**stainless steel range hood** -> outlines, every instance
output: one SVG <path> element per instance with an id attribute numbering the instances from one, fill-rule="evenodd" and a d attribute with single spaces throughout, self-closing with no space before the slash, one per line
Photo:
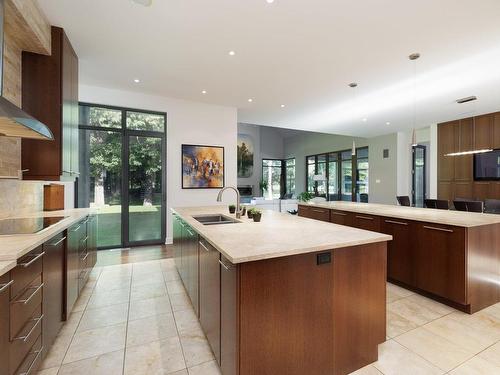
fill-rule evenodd
<path id="1" fill-rule="evenodd" d="M 3 62 L 4 40 L 4 0 L 0 0 L 0 135 L 5 136 L 13 137 L 30 138 L 44 140 L 53 140 L 54 138 L 52 133 L 48 127 L 42 123 L 26 113 L 21 109 L 16 106 L 2 96 L 3 90 Z"/>

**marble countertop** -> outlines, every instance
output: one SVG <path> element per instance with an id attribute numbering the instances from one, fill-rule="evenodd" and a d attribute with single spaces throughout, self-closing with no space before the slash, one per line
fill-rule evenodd
<path id="1" fill-rule="evenodd" d="M 17 262 L 13 260 L 11 261 L 0 261 L 0 276 L 4 275 L 6 273 L 12 269 L 17 265 Z"/>
<path id="2" fill-rule="evenodd" d="M 41 212 L 12 216 L 4 219 L 34 217 L 43 217 L 66 216 L 66 218 L 51 226 L 35 234 L 11 235 L 0 235 L 0 276 L 8 271 L 9 266 L 5 264 L 6 269 L 2 269 L 3 263 L 7 263 L 14 262 L 14 266 L 18 259 L 45 242 L 55 235 L 66 229 L 86 216 L 95 210 L 85 208 L 64 210 L 59 211 Z"/>
<path id="3" fill-rule="evenodd" d="M 500 223 L 500 215 L 468 212 L 449 210 L 443 210 L 433 209 L 380 204 L 331 201 L 332 202 L 306 203 L 299 203 L 299 205 L 340 210 L 345 211 L 389 217 L 409 220 L 464 227 L 473 227 Z"/>
<path id="4" fill-rule="evenodd" d="M 203 225 L 192 216 L 208 214 L 221 214 L 234 218 L 234 214 L 229 214 L 226 206 L 211 206 L 209 207 L 193 207 L 175 208 L 171 211 L 178 214 L 181 218 L 225 256 L 233 264 L 320 251 L 392 240 L 392 236 L 315 220 L 269 210 L 263 210 L 261 222 L 256 223 L 246 217 L 240 219 L 240 224 Z"/>

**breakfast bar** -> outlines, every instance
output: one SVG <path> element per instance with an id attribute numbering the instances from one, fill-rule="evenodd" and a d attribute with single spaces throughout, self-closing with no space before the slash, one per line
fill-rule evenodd
<path id="1" fill-rule="evenodd" d="M 305 218 L 264 210 L 261 222 L 254 222 L 245 217 L 237 218 L 225 212 L 225 207 L 174 208 L 174 259 L 181 278 L 212 349 L 224 375 L 278 374 L 299 375 L 347 374 L 377 360 L 378 356 L 378 345 L 386 340 L 386 250 L 390 235 L 314 221 Z"/>

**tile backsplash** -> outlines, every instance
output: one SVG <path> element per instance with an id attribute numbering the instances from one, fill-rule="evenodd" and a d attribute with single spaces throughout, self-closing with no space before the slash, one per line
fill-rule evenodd
<path id="1" fill-rule="evenodd" d="M 41 211 L 43 210 L 43 187 L 44 183 L 40 181 L 28 181 L 16 180 L 0 179 L 0 218 L 27 213 Z"/>
<path id="2" fill-rule="evenodd" d="M 18 172 L 21 168 L 21 139 L 19 138 L 4 137 L 0 136 L 0 176 L 17 176 Z"/>

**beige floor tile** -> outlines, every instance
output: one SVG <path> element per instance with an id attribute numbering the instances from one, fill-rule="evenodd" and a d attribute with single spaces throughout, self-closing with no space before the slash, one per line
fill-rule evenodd
<path id="1" fill-rule="evenodd" d="M 81 319 L 83 315 L 83 311 L 78 311 L 80 312 L 75 312 L 71 313 L 69 317 L 62 327 L 58 334 L 58 336 L 69 335 L 73 335 L 76 331 Z"/>
<path id="2" fill-rule="evenodd" d="M 376 367 L 372 365 L 368 365 L 354 372 L 350 373 L 350 375 L 383 375 Z"/>
<path id="3" fill-rule="evenodd" d="M 216 361 L 212 359 L 212 361 L 207 362 L 188 368 L 188 371 L 189 375 L 222 375 L 222 374 L 218 365 Z"/>
<path id="4" fill-rule="evenodd" d="M 178 337 L 173 337 L 164 340 L 153 342 L 143 345 L 127 347 L 125 355 L 125 368 L 124 375 L 152 374 L 151 375 L 169 374 L 176 371 L 180 371 L 186 368 L 180 342 Z"/>
<path id="5" fill-rule="evenodd" d="M 479 354 L 480 357 L 487 360 L 500 367 L 500 342 L 497 342 L 497 343 L 493 345 Z"/>
<path id="6" fill-rule="evenodd" d="M 458 321 L 467 326 L 471 329 L 485 329 L 486 334 L 490 337 L 495 341 L 500 341 L 500 318 L 498 318 L 490 312 L 483 310 L 471 315 L 467 314 L 457 311 L 456 311 L 448 316 L 453 319 Z"/>
<path id="7" fill-rule="evenodd" d="M 439 375 L 444 373 L 444 372 L 421 357 L 401 345 L 393 340 L 389 340 L 379 345 L 379 357 L 377 362 L 372 365 L 385 375 Z"/>
<path id="8" fill-rule="evenodd" d="M 54 368 L 46 369 L 42 370 L 37 372 L 37 375 L 58 375 L 59 367 L 52 367 Z"/>
<path id="9" fill-rule="evenodd" d="M 180 280 L 180 276 L 177 271 L 178 270 L 170 270 L 166 271 L 163 271 L 163 275 L 166 282 L 170 281 L 179 280 Z"/>
<path id="10" fill-rule="evenodd" d="M 159 261 L 161 269 L 164 271 L 177 271 L 175 264 L 175 261 L 171 258 L 167 259 L 163 259 Z"/>
<path id="11" fill-rule="evenodd" d="M 159 261 L 151 261 L 147 262 L 133 263 L 133 272 L 134 276 L 139 275 L 146 275 L 155 272 L 161 273 L 162 270 Z"/>
<path id="12" fill-rule="evenodd" d="M 88 295 L 83 295 L 78 298 L 74 305 L 73 310 L 72 308 L 72 313 L 84 311 L 87 306 L 89 301 L 91 297 L 91 294 L 86 294 Z"/>
<path id="13" fill-rule="evenodd" d="M 100 279 L 97 281 L 94 290 L 98 292 L 103 292 L 120 289 L 126 289 L 130 288 L 132 278 L 128 277 L 126 278 L 118 278 Z"/>
<path id="14" fill-rule="evenodd" d="M 393 284 L 387 282 L 386 287 L 386 291 L 387 303 L 391 303 L 414 294 L 414 292 L 408 290 Z"/>
<path id="15" fill-rule="evenodd" d="M 185 293 L 179 293 L 177 294 L 173 294 L 169 295 L 170 299 L 173 312 L 183 310 L 192 309 L 192 306 L 189 298 L 187 294 Z"/>
<path id="16" fill-rule="evenodd" d="M 389 338 L 393 338 L 416 328 L 419 326 L 415 323 L 388 309 L 386 316 L 387 323 L 386 327 L 387 331 L 387 335 Z"/>
<path id="17" fill-rule="evenodd" d="M 174 315 L 177 327 L 179 333 L 182 333 L 190 331 L 195 331 L 201 332 L 201 327 L 199 321 L 196 314 L 195 314 L 194 310 L 191 309 L 187 310 L 174 311 Z"/>
<path id="18" fill-rule="evenodd" d="M 143 300 L 133 301 L 130 302 L 129 320 L 133 320 L 140 319 L 161 314 L 170 313 L 172 312 L 169 296 L 164 296 L 162 297 L 152 298 Z"/>
<path id="19" fill-rule="evenodd" d="M 126 324 L 116 325 L 82 332 L 75 335 L 66 355 L 63 362 L 65 364 L 97 356 L 103 354 L 116 351 L 121 350 L 125 347 Z"/>
<path id="20" fill-rule="evenodd" d="M 161 297 L 167 295 L 167 290 L 164 282 L 160 283 L 152 284 L 134 287 L 132 288 L 131 293 L 131 300 L 135 301 L 153 298 Z"/>
<path id="21" fill-rule="evenodd" d="M 130 289 L 115 289 L 117 290 L 103 291 L 95 291 L 91 297 L 88 304 L 88 309 L 94 309 L 119 304 L 128 303 L 130 296 Z"/>
<path id="22" fill-rule="evenodd" d="M 454 343 L 443 338 L 429 331 L 424 326 L 397 337 L 394 340 L 416 353 L 436 366 L 445 371 L 449 371 L 474 356 L 474 353 L 463 348 Z"/>
<path id="23" fill-rule="evenodd" d="M 187 367 L 191 367 L 214 359 L 213 354 L 207 340 L 205 336 L 197 330 L 192 331 L 188 331 L 180 334 L 180 338 L 183 351 Z"/>
<path id="24" fill-rule="evenodd" d="M 132 286 L 133 288 L 139 286 L 153 284 L 158 284 L 163 283 L 165 282 L 163 276 L 164 275 L 160 272 L 153 272 L 142 275 L 138 275 L 134 273 L 132 280 Z"/>
<path id="25" fill-rule="evenodd" d="M 451 313 L 457 310 L 453 309 L 453 308 L 421 295 L 415 293 L 406 298 L 409 300 L 420 304 L 430 310 L 434 311 L 437 315 L 443 316 Z"/>
<path id="26" fill-rule="evenodd" d="M 79 332 L 100 328 L 127 322 L 128 312 L 129 303 L 124 303 L 93 309 L 87 309 L 84 313 L 77 330 Z"/>
<path id="27" fill-rule="evenodd" d="M 436 306 L 433 302 L 417 299 L 415 298 L 416 294 L 408 297 L 401 299 L 387 305 L 387 310 L 397 314 L 411 322 L 412 322 L 419 326 L 441 317 L 445 315 L 444 309 L 441 309 L 440 306 Z"/>
<path id="28" fill-rule="evenodd" d="M 121 375 L 123 371 L 124 357 L 124 350 L 108 353 L 107 353 L 94 357 L 63 365 L 60 370 L 58 375 Z"/>
<path id="29" fill-rule="evenodd" d="M 466 325 L 448 316 L 446 316 L 433 321 L 423 327 L 429 331 L 475 354 L 476 354 L 495 343 L 495 341 L 489 334 L 488 330 L 481 327 L 477 327 L 472 330 Z"/>
<path id="30" fill-rule="evenodd" d="M 177 330 L 173 314 L 169 313 L 167 314 L 157 315 L 141 319 L 129 321 L 128 325 L 127 340 L 127 346 L 130 346 L 144 344 L 149 342 L 167 338 L 177 336 Z"/>
<path id="31" fill-rule="evenodd" d="M 70 346 L 73 336 L 73 334 L 69 334 L 67 335 L 61 335 L 57 337 L 40 367 L 40 369 L 46 369 L 54 367 L 59 367 L 62 363 L 67 351 Z"/>
<path id="32" fill-rule="evenodd" d="M 184 287 L 181 281 L 179 280 L 173 280 L 175 281 L 170 281 L 166 283 L 167 289 L 169 294 L 173 294 L 184 293 L 185 291 Z"/>
<path id="33" fill-rule="evenodd" d="M 476 356 L 449 372 L 450 375 L 489 375 L 500 374 L 500 366 L 495 365 L 495 364 L 484 359 L 482 357 Z"/>

